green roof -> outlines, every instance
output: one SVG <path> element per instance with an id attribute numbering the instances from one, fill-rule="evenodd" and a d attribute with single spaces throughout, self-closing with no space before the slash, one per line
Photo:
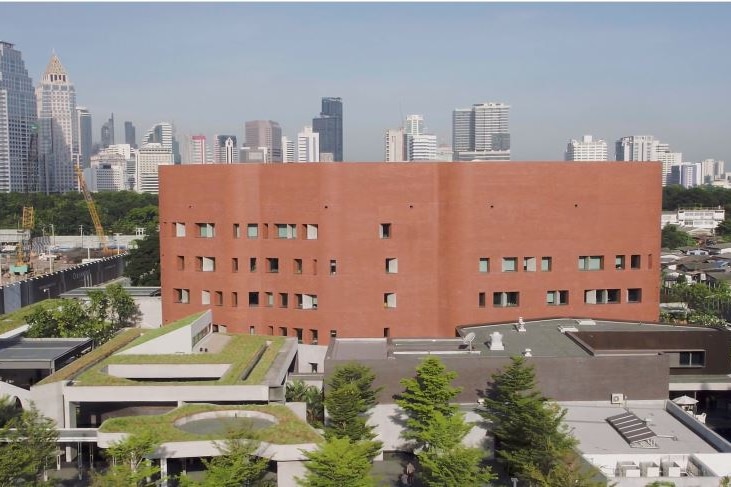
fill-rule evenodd
<path id="1" fill-rule="evenodd" d="M 34 304 L 20 308 L 12 312 L 0 315 L 0 334 L 10 331 L 26 324 L 27 317 L 37 308 L 44 308 L 48 309 L 58 307 L 63 300 L 61 299 L 47 299 Z"/>

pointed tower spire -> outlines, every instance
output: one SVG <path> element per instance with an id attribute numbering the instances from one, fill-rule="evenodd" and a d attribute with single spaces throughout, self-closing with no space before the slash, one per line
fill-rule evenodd
<path id="1" fill-rule="evenodd" d="M 56 82 L 67 83 L 67 73 L 60 61 L 54 50 L 43 77 L 45 82 Z"/>

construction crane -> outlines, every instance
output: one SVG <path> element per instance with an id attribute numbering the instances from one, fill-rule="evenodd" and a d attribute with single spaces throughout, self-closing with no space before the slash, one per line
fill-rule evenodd
<path id="1" fill-rule="evenodd" d="M 32 265 L 30 260 L 30 256 L 32 248 L 31 232 L 34 225 L 34 207 L 23 207 L 21 227 L 18 231 L 19 239 L 16 249 L 16 264 L 10 266 L 10 273 L 17 275 L 24 275 L 32 272 Z"/>
<path id="2" fill-rule="evenodd" d="M 107 238 L 102 225 L 96 206 L 85 182 L 82 170 L 78 162 L 73 165 L 79 182 L 79 186 L 82 192 L 94 225 L 96 234 L 99 240 L 102 250 L 103 255 L 109 255 L 112 253 L 108 247 Z"/>

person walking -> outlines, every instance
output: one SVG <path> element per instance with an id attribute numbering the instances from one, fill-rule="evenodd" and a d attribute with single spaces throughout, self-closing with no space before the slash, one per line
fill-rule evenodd
<path id="1" fill-rule="evenodd" d="M 406 467 L 406 473 L 408 481 L 408 485 L 412 485 L 413 483 L 415 471 L 415 467 L 413 463 L 409 462 Z"/>

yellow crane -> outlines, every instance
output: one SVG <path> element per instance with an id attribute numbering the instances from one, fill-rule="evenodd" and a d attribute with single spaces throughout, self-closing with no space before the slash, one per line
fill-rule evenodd
<path id="1" fill-rule="evenodd" d="M 32 272 L 32 266 L 30 260 L 30 255 L 32 248 L 31 232 L 34 225 L 34 207 L 26 206 L 23 210 L 21 223 L 21 227 L 18 231 L 20 237 L 16 249 L 16 264 L 10 267 L 10 273 L 17 275 L 24 275 Z"/>
<path id="2" fill-rule="evenodd" d="M 107 238 L 102 225 L 96 206 L 85 182 L 82 170 L 77 162 L 74 167 L 79 182 L 79 186 L 82 192 L 92 219 L 98 239 L 102 248 L 103 255 L 108 255 L 111 253 L 108 247 Z"/>

